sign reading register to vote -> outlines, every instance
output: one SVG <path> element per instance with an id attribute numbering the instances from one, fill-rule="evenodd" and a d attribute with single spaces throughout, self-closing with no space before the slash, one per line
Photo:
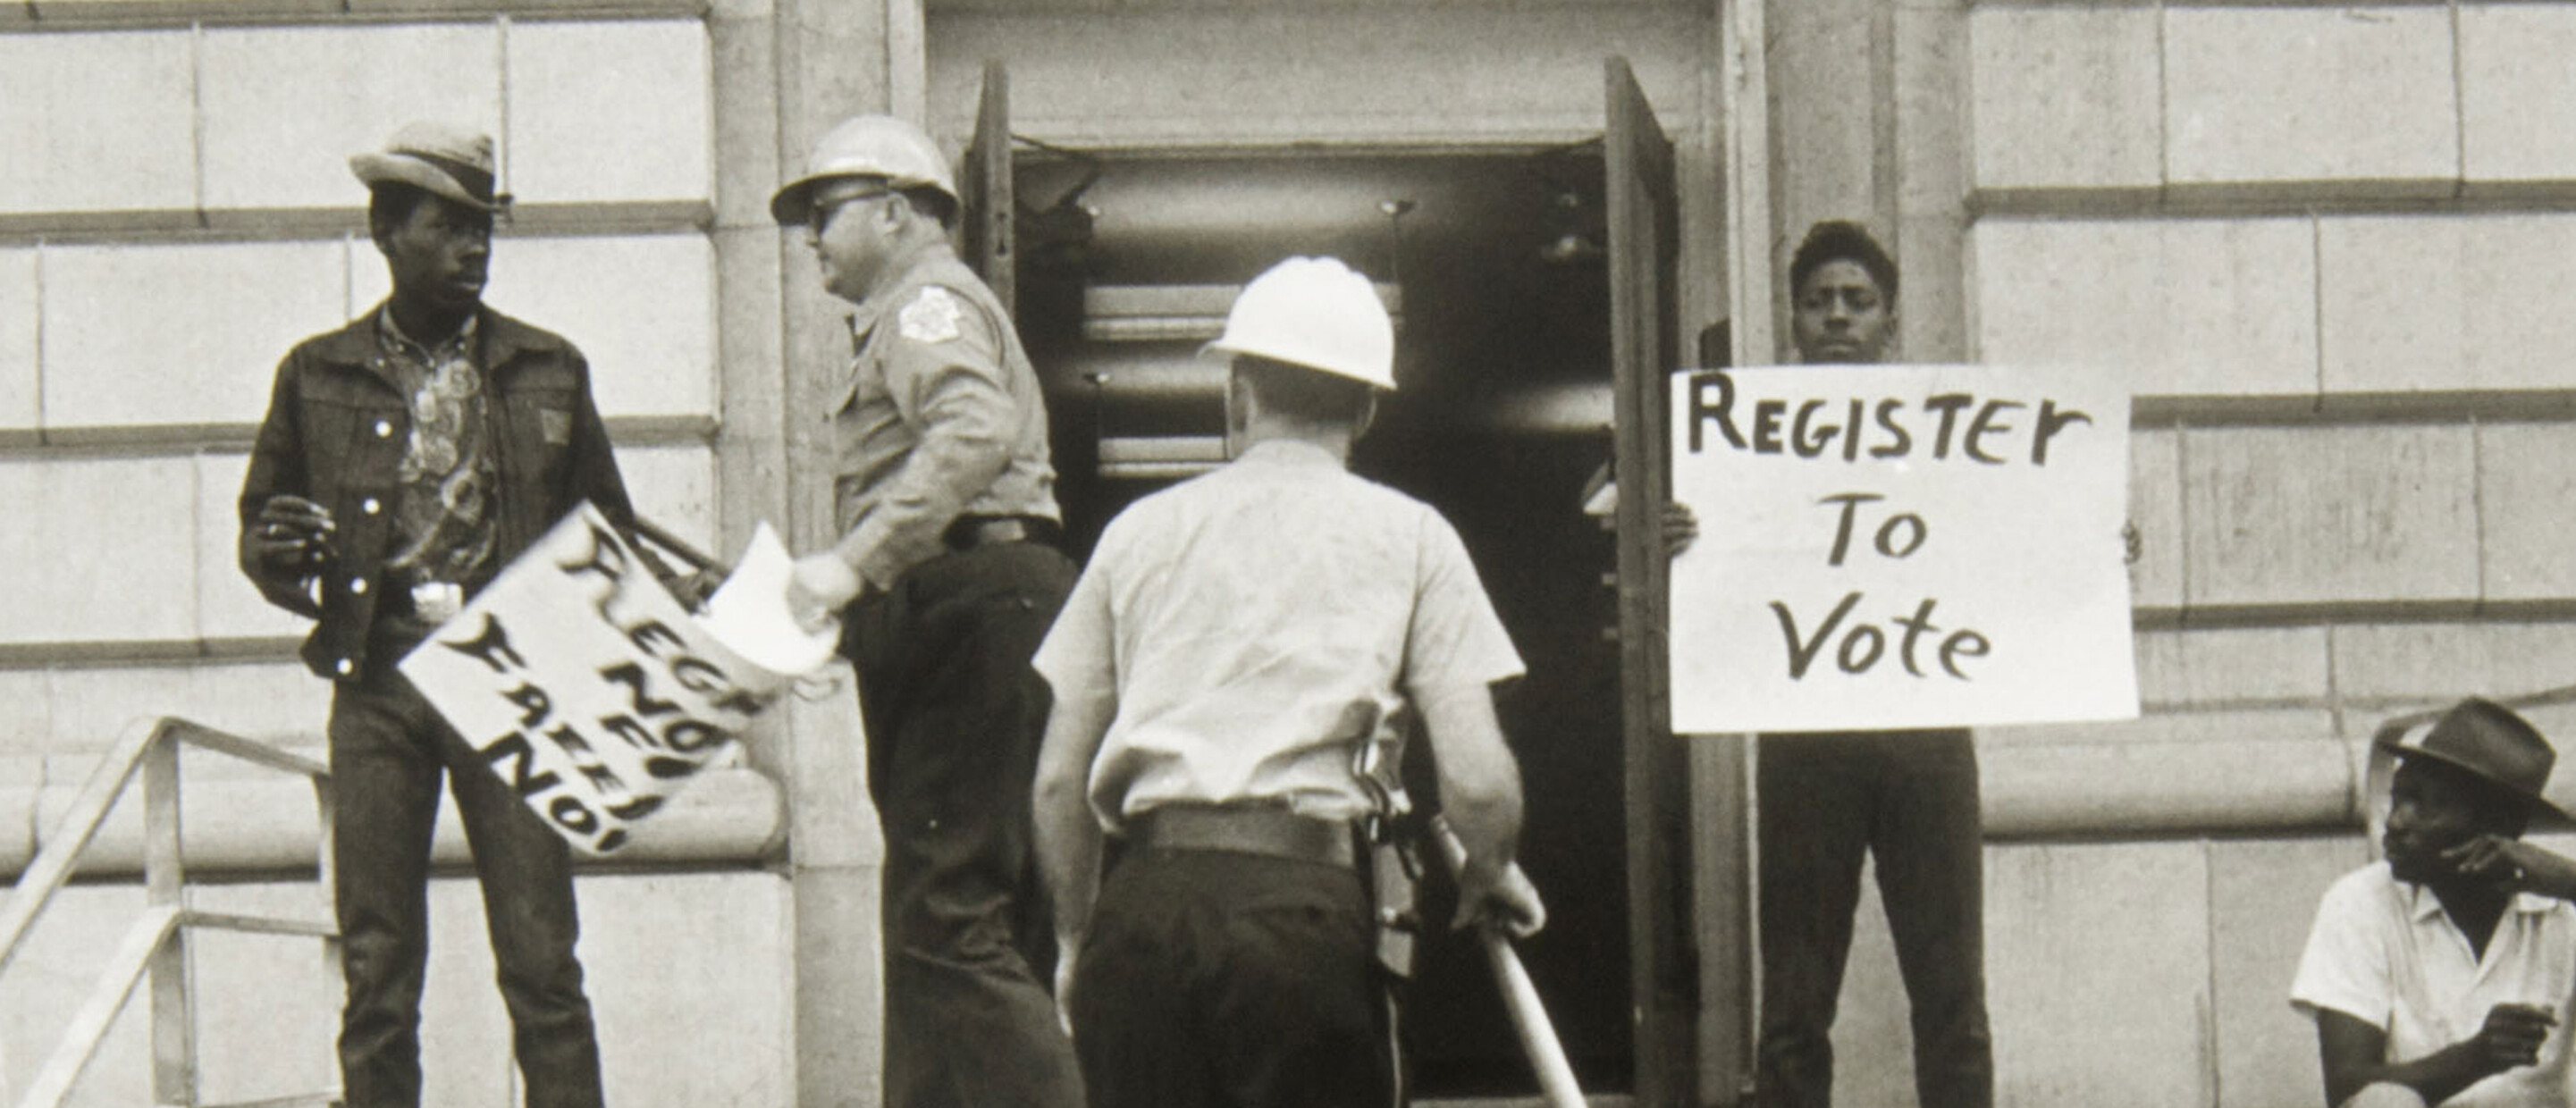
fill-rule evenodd
<path id="1" fill-rule="evenodd" d="M 1673 496 L 1696 514 L 1700 538 L 1671 565 L 1670 643 L 1673 729 L 1686 733 L 1817 731 L 2131 718 L 2137 714 L 2129 584 L 2124 558 L 2129 407 L 2126 389 L 2088 373 L 1979 366 L 1799 366 L 1692 372 L 1673 377 Z"/>

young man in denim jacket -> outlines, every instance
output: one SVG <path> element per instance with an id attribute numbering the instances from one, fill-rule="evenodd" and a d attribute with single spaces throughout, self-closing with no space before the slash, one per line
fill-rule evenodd
<path id="1" fill-rule="evenodd" d="M 529 1108 L 596 1108 L 602 1103 L 597 1043 L 575 948 L 578 931 L 568 846 L 500 780 L 395 668 L 401 658 L 564 514 L 586 499 L 622 527 L 634 520 L 579 350 L 562 338 L 482 305 L 494 219 L 510 199 L 495 193 L 491 138 L 438 124 L 410 124 L 382 151 L 353 156 L 350 166 L 371 191 L 369 230 L 392 275 L 390 298 L 348 325 L 299 343 L 280 364 L 239 503 L 241 568 L 273 604 L 319 621 L 302 650 L 308 666 L 335 685 L 327 735 L 335 785 L 334 860 L 347 992 L 339 1050 L 348 1106 L 412 1108 L 421 1101 L 418 1025 L 428 935 L 426 885 L 441 776 L 448 776 L 471 846 Z"/>

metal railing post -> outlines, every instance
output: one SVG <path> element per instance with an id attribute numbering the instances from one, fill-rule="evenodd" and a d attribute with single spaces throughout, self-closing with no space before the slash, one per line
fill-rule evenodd
<path id="1" fill-rule="evenodd" d="M 68 811 L 63 814 L 52 832 L 44 837 L 36 855 L 0 901 L 0 972 L 5 972 L 21 948 L 28 931 L 67 880 L 75 864 L 134 775 L 144 749 L 162 735 L 164 721 L 141 720 L 128 727 L 87 778 Z"/>
<path id="2" fill-rule="evenodd" d="M 192 928 L 315 938 L 324 943 L 325 963 L 336 986 L 341 957 L 337 928 L 329 919 L 335 879 L 332 842 L 334 801 L 328 764 L 171 716 L 135 721 L 106 753 L 19 878 L 0 898 L 0 970 L 6 970 L 35 920 L 64 883 L 135 776 L 143 777 L 144 879 L 147 905 L 18 1101 L 19 1108 L 60 1108 L 143 979 L 150 978 L 154 1102 L 158 1105 L 197 1108 L 201 1096 L 192 954 L 185 932 Z M 320 830 L 318 877 L 326 918 L 314 920 L 196 912 L 187 904 L 178 749 L 184 743 L 277 771 L 306 776 L 315 784 Z M 261 1099 L 234 1108 L 284 1108 L 289 1105 L 338 1108 L 342 1092 L 335 1088 L 318 1094 Z"/>
<path id="3" fill-rule="evenodd" d="M 317 882 L 322 919 L 334 921 L 334 927 L 320 942 L 325 986 L 337 998 L 345 980 L 343 941 L 336 925 L 336 795 L 332 777 L 317 774 L 311 780 L 315 792 L 319 829 L 317 865 Z M 329 1070 L 335 1078 L 326 1093 L 333 1106 L 342 1105 L 344 1092 L 337 1079 L 340 1071 L 336 1064 Z M 329 1006 L 335 1014 L 342 1007 L 338 1002 Z"/>
<path id="4" fill-rule="evenodd" d="M 189 937 L 185 927 L 175 928 L 149 959 L 154 1103 L 194 1107 L 197 1092 L 193 1010 L 189 986 Z M 181 798 L 177 740 L 165 728 L 145 750 L 142 764 L 145 837 L 145 885 L 147 908 L 186 912 L 184 864 L 181 847 Z"/>

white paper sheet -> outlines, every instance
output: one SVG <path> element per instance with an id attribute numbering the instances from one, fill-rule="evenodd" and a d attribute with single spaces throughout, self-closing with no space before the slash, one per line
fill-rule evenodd
<path id="1" fill-rule="evenodd" d="M 758 526 L 736 568 L 708 601 L 699 621 L 708 632 L 745 659 L 770 670 L 792 676 L 810 673 L 831 658 L 840 638 L 837 621 L 813 633 L 799 627 L 786 601 L 793 560 L 775 531 L 764 521 Z"/>

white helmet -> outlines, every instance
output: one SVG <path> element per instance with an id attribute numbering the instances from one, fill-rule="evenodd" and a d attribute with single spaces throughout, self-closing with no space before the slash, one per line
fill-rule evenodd
<path id="1" fill-rule="evenodd" d="M 807 159 L 805 172 L 775 192 L 769 207 L 776 221 L 784 225 L 800 225 L 809 218 L 810 196 L 817 185 L 834 178 L 860 176 L 883 178 L 895 189 L 931 187 L 955 201 L 960 199 L 948 160 L 924 131 L 903 119 L 886 115 L 860 115 L 842 121 L 820 136 Z"/>
<path id="2" fill-rule="evenodd" d="M 1223 334 L 1204 348 L 1203 353 L 1257 356 L 1351 378 L 1388 391 L 1397 388 L 1392 371 L 1394 337 L 1391 319 L 1372 282 L 1340 261 L 1330 257 L 1290 257 L 1248 282 L 1230 310 Z"/>

